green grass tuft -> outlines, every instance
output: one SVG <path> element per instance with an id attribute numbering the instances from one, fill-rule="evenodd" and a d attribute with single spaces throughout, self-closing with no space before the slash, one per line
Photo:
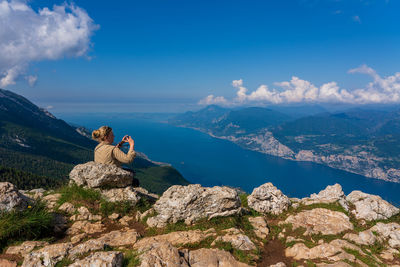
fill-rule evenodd
<path id="1" fill-rule="evenodd" d="M 63 203 L 68 202 L 78 206 L 83 205 L 89 202 L 90 203 L 98 202 L 102 199 L 101 196 L 100 192 L 96 191 L 92 189 L 87 189 L 79 186 L 75 184 L 72 184 L 72 185 L 61 187 L 58 192 L 62 195 L 58 201 L 58 205 L 62 205 Z"/>
<path id="2" fill-rule="evenodd" d="M 47 211 L 44 203 L 39 202 L 31 204 L 30 208 L 21 211 L 1 212 L 0 215 L 0 251 L 11 242 L 36 239 L 40 238 L 47 237 L 52 233 L 53 221 L 53 215 Z"/>
<path id="3" fill-rule="evenodd" d="M 127 251 L 123 251 L 124 255 L 124 257 L 122 265 L 124 267 L 131 267 L 138 266 L 140 265 L 140 261 L 138 252 L 134 250 L 125 250 Z"/>
<path id="4" fill-rule="evenodd" d="M 55 264 L 55 267 L 64 267 L 68 266 L 74 262 L 71 259 L 67 258 L 63 258 L 63 259 Z"/>

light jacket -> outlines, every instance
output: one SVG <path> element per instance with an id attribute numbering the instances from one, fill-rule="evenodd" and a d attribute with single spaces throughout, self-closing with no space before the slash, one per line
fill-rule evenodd
<path id="1" fill-rule="evenodd" d="M 119 167 L 123 164 L 127 164 L 131 163 L 134 159 L 136 155 L 135 151 L 133 150 L 129 150 L 128 153 L 125 153 L 117 147 L 113 145 L 108 144 L 104 142 L 100 142 L 96 147 L 94 151 L 94 161 L 100 163 L 109 164 L 113 164 Z"/>

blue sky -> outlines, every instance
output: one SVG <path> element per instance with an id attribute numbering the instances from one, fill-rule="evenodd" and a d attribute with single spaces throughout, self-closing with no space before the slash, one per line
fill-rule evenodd
<path id="1" fill-rule="evenodd" d="M 399 89 L 400 81 L 395 74 L 400 71 L 400 0 L 319 0 L 265 1 L 191 1 L 151 1 L 75 1 L 74 5 L 84 10 L 91 19 L 86 36 L 62 50 L 55 57 L 35 56 L 31 60 L 19 61 L 23 65 L 13 82 L 2 87 L 24 95 L 39 105 L 51 108 L 54 112 L 81 111 L 96 111 L 108 108 L 117 111 L 152 112 L 174 112 L 200 108 L 197 102 L 230 105 L 244 105 L 278 103 L 343 101 L 347 103 L 384 103 L 398 96 L 384 94 Z M 37 12 L 45 7 L 53 11 L 53 5 L 65 5 L 64 1 L 32 1 L 25 4 Z M 291 93 L 318 91 L 315 96 L 288 97 L 285 90 Z M 334 81 L 337 85 L 328 84 L 328 92 L 336 91 L 336 95 L 322 95 L 322 86 Z M 29 20 L 20 18 L 21 29 Z M 241 99 L 239 93 L 241 86 L 246 92 Z M 383 87 L 392 76 L 390 88 Z M 3 72 L 12 66 L 3 64 Z M 285 87 L 276 82 L 288 82 Z M 8 40 L 1 37 L 0 45 Z M 2 57 L 13 62 L 9 55 Z M 312 84 L 305 86 L 303 80 Z M 32 77 L 31 87 L 28 78 Z M 376 73 L 380 79 L 373 78 Z M 258 90 L 264 84 L 266 88 Z"/>

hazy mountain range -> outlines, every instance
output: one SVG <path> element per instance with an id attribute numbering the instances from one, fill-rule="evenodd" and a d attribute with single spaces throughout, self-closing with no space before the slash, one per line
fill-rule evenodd
<path id="1" fill-rule="evenodd" d="M 230 140 L 245 148 L 288 159 L 302 161 L 311 161 L 366 176 L 400 183 L 400 158 L 398 154 L 400 150 L 400 109 L 391 106 L 387 108 L 359 107 L 333 112 L 318 106 L 301 106 L 264 108 L 258 107 L 243 108 L 233 110 L 212 105 L 196 112 L 187 112 L 170 119 L 169 123 L 174 125 L 193 128 L 207 133 L 216 137 Z"/>

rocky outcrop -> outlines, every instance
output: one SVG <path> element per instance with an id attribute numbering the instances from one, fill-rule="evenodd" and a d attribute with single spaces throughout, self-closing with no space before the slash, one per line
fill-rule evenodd
<path id="1" fill-rule="evenodd" d="M 169 267 L 220 267 L 250 267 L 249 265 L 236 261 L 234 257 L 228 252 L 217 249 L 200 249 L 191 251 L 187 250 L 179 250 L 167 242 L 161 242 L 159 243 L 154 243 L 139 250 L 141 263 L 140 267 L 168 266 Z"/>
<path id="2" fill-rule="evenodd" d="M 288 197 L 286 196 L 271 183 L 266 183 L 254 189 L 252 193 L 248 198 L 248 205 L 255 210 L 262 213 L 271 213 L 276 215 L 281 213 L 286 210 L 287 210 L 291 203 Z"/>
<path id="3" fill-rule="evenodd" d="M 217 237 L 212 244 L 213 245 L 217 244 L 217 242 L 221 242 L 230 243 L 234 248 L 247 251 L 256 249 L 256 247 L 249 237 L 244 234 L 241 230 L 235 228 L 232 228 L 225 230 L 222 232 L 226 234 L 225 235 Z"/>
<path id="4" fill-rule="evenodd" d="M 186 260 L 181 258 L 180 254 L 178 249 L 174 247 L 168 242 L 161 242 L 159 243 L 153 243 L 146 247 L 141 248 L 139 251 L 141 253 L 140 258 L 141 263 L 139 267 L 167 266 L 170 267 L 189 267 Z"/>
<path id="5" fill-rule="evenodd" d="M 267 223 L 264 218 L 264 217 L 259 216 L 261 217 L 249 217 L 248 219 L 254 230 L 254 232 L 256 235 L 258 237 L 262 239 L 266 239 L 269 233 L 269 231 Z"/>
<path id="6" fill-rule="evenodd" d="M 183 186 L 177 185 L 170 187 L 157 201 L 154 206 L 154 210 L 158 215 L 147 220 L 147 224 L 152 227 L 162 227 L 169 223 L 175 223 L 180 220 L 182 220 L 187 224 L 191 224 L 198 220 L 205 218 L 210 219 L 219 216 L 228 216 L 241 213 L 240 200 L 237 193 L 233 188 L 215 186 L 211 188 L 203 187 L 197 184 L 193 185 Z"/>
<path id="7" fill-rule="evenodd" d="M 373 245 L 377 240 L 377 239 L 374 233 L 370 230 L 366 230 L 364 231 L 357 233 L 359 234 L 349 233 L 345 234 L 343 238 L 351 241 L 357 244 L 362 245 Z"/>
<path id="8" fill-rule="evenodd" d="M 124 231 L 115 230 L 105 234 L 98 238 L 89 240 L 73 247 L 69 252 L 69 258 L 75 259 L 78 255 L 92 251 L 101 250 L 108 246 L 115 247 L 126 246 L 130 246 L 136 243 L 137 239 L 139 236 L 135 229 Z"/>
<path id="9" fill-rule="evenodd" d="M 344 240 L 337 239 L 328 243 L 324 243 L 314 247 L 309 248 L 303 243 L 297 243 L 290 247 L 285 250 L 285 254 L 287 257 L 291 257 L 296 260 L 325 259 L 336 261 L 347 260 L 353 262 L 356 260 L 355 256 L 344 251 L 343 248 L 351 249 L 356 251 L 362 255 L 365 253 L 361 249 L 354 245 Z"/>
<path id="10" fill-rule="evenodd" d="M 50 243 L 43 241 L 26 241 L 21 244 L 22 245 L 13 246 L 9 247 L 6 251 L 7 254 L 14 254 L 24 256 L 29 253 L 34 249 L 38 247 L 40 247 L 48 245 Z"/>
<path id="11" fill-rule="evenodd" d="M 78 234 L 82 232 L 90 234 L 96 233 L 104 231 L 105 227 L 104 226 L 100 221 L 93 223 L 85 220 L 83 221 L 77 221 L 74 223 L 72 225 L 66 232 L 68 235 L 74 235 Z"/>
<path id="12" fill-rule="evenodd" d="M 0 211 L 10 211 L 16 209 L 23 209 L 27 207 L 28 205 L 28 198 L 19 192 L 16 187 L 12 184 L 8 182 L 0 182 Z"/>
<path id="13" fill-rule="evenodd" d="M 192 251 L 188 251 L 185 256 L 188 260 L 191 267 L 205 267 L 203 266 L 212 267 L 251 267 L 244 263 L 237 261 L 229 252 L 217 249 L 210 249 L 202 248 L 197 250 Z"/>
<path id="14" fill-rule="evenodd" d="M 72 243 L 58 243 L 60 244 L 55 244 L 47 246 L 36 251 L 31 252 L 24 257 L 24 261 L 21 267 L 29 267 L 36 266 L 34 267 L 51 266 L 55 266 L 57 262 L 61 261 L 65 257 L 67 256 L 68 252 L 72 247 Z"/>
<path id="15" fill-rule="evenodd" d="M 341 185 L 337 184 L 330 186 L 328 186 L 317 194 L 311 194 L 309 198 L 302 198 L 301 203 L 305 205 L 309 205 L 317 203 L 333 203 L 337 202 L 346 210 L 348 210 L 348 205 L 346 199 L 346 197 L 342 189 Z"/>
<path id="16" fill-rule="evenodd" d="M 109 251 L 107 252 L 96 252 L 92 254 L 81 260 L 77 261 L 69 266 L 70 267 L 94 266 L 116 267 L 121 267 L 123 262 L 123 253 L 118 251 Z"/>
<path id="17" fill-rule="evenodd" d="M 383 219 L 387 219 L 400 212 L 400 210 L 378 196 L 365 193 L 358 191 L 352 191 L 345 199 L 356 207 L 352 212 L 357 219 L 363 219 L 368 221 L 375 220 Z"/>
<path id="18" fill-rule="evenodd" d="M 118 187 L 118 188 L 130 186 L 132 184 L 133 174 L 118 167 L 112 164 L 105 164 L 93 162 L 88 162 L 88 163 L 76 165 L 73 169 L 69 174 L 70 180 L 80 186 L 85 186 L 91 188 L 113 188 Z"/>
<path id="19" fill-rule="evenodd" d="M 102 196 L 107 200 L 111 202 L 126 201 L 127 201 L 131 202 L 133 206 L 134 205 L 139 201 L 141 197 L 133 187 L 129 186 L 130 187 L 120 188 L 115 188 L 101 191 Z"/>
<path id="20" fill-rule="evenodd" d="M 216 231 L 212 228 L 205 231 L 198 230 L 180 231 L 174 232 L 162 235 L 155 236 L 151 237 L 147 237 L 139 240 L 134 246 L 136 248 L 140 248 L 147 247 L 154 243 L 167 242 L 173 245 L 183 245 L 199 243 L 209 237 L 212 237 L 216 235 Z"/>
<path id="21" fill-rule="evenodd" d="M 290 215 L 285 221 L 285 223 L 291 223 L 294 229 L 301 227 L 306 229 L 305 235 L 311 234 L 315 234 L 320 233 L 326 235 L 334 235 L 340 233 L 344 231 L 353 229 L 353 225 L 350 221 L 349 217 L 343 213 L 322 208 L 317 208 L 315 209 L 303 211 L 295 215 Z"/>
<path id="22" fill-rule="evenodd" d="M 400 248 L 400 225 L 396 223 L 386 223 L 388 224 L 382 223 L 378 223 L 370 229 L 373 232 L 377 233 L 380 237 L 387 241 L 390 247 L 395 248 Z"/>

